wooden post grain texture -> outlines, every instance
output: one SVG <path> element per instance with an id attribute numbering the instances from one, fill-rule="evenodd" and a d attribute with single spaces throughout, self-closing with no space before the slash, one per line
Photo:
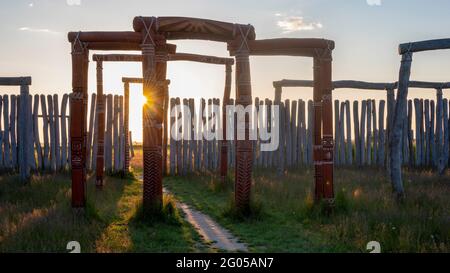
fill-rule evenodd
<path id="1" fill-rule="evenodd" d="M 359 166 L 363 165 L 362 164 L 361 151 L 361 142 L 360 131 L 359 112 L 359 104 L 357 100 L 353 101 L 353 118 L 354 128 L 355 148 L 355 156 L 356 164 Z"/>
<path id="2" fill-rule="evenodd" d="M 401 160 L 401 149 L 402 127 L 404 123 L 407 112 L 407 105 L 408 87 L 411 71 L 412 53 L 409 52 L 402 55 L 402 59 L 399 76 L 398 92 L 394 111 L 393 120 L 392 135 L 390 139 L 390 172 L 393 189 L 399 199 L 404 196 L 404 190 L 402 181 Z"/>
<path id="3" fill-rule="evenodd" d="M 47 96 L 48 108 L 48 117 L 49 121 L 50 137 L 50 170 L 53 172 L 57 171 L 56 170 L 56 149 L 55 126 L 54 109 L 53 98 L 52 94 Z"/>
<path id="4" fill-rule="evenodd" d="M 61 153 L 62 161 L 62 166 L 63 170 L 66 170 L 69 162 L 68 157 L 67 149 L 68 145 L 67 138 L 67 107 L 69 96 L 68 94 L 64 94 L 62 99 L 61 112 L 61 141 L 62 149 Z"/>

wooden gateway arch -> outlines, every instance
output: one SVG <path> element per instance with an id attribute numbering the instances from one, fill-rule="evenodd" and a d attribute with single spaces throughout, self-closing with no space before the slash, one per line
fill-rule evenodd
<path id="1" fill-rule="evenodd" d="M 392 138 L 390 140 L 390 144 L 392 152 L 390 158 L 391 165 L 390 173 L 394 191 L 398 199 L 402 199 L 405 195 L 402 179 L 401 158 L 401 146 L 402 124 L 403 121 L 406 116 L 408 89 L 411 87 L 410 82 L 412 59 L 414 53 L 417 52 L 436 50 L 450 49 L 450 38 L 446 39 L 439 39 L 400 44 L 398 50 L 399 54 L 402 56 L 401 60 L 401 64 L 399 72 L 398 91 L 395 109 Z M 442 98 L 442 89 L 445 88 L 445 84 L 439 85 L 429 85 L 429 88 L 436 88 L 438 99 L 436 109 L 438 119 L 436 123 L 440 122 L 440 124 L 436 124 L 437 132 L 437 142 L 446 142 L 447 144 L 444 143 L 444 149 L 435 151 L 440 154 L 446 152 L 448 153 L 449 146 L 448 141 L 444 141 L 442 137 L 442 123 L 442 111 L 443 107 Z M 443 172 L 445 167 L 442 167 L 438 172 Z M 447 151 L 443 151 L 446 147 Z"/>
<path id="2" fill-rule="evenodd" d="M 119 32 L 72 32 L 67 35 L 72 45 L 73 93 L 71 98 L 72 202 L 72 207 L 84 207 L 86 199 L 85 193 L 86 181 L 86 117 L 88 56 L 90 50 L 138 50 L 142 51 L 143 91 L 148 100 L 143 109 L 144 190 L 143 197 L 143 205 L 146 210 L 159 209 L 162 203 L 162 141 L 164 89 L 158 83 L 166 80 L 166 65 L 169 53 L 167 40 L 182 39 L 194 39 L 227 42 L 230 55 L 235 57 L 236 73 L 236 104 L 245 107 L 252 104 L 252 97 L 249 59 L 250 55 L 281 55 L 314 57 L 314 103 L 316 127 L 314 152 L 316 161 L 316 199 L 332 200 L 334 195 L 333 190 L 333 147 L 331 99 L 331 58 L 334 42 L 321 39 L 281 39 L 255 40 L 255 31 L 253 26 L 202 19 L 181 17 L 135 17 L 133 21 L 134 32 L 127 31 Z M 235 202 L 238 209 L 248 210 L 250 203 L 251 177 L 253 154 L 252 142 L 249 137 L 249 115 L 247 114 L 239 121 L 245 123 L 244 130 L 245 140 L 236 140 L 235 195 Z"/>
<path id="3" fill-rule="evenodd" d="M 168 55 L 167 61 L 186 61 L 204 63 L 206 64 L 225 65 L 225 84 L 223 98 L 223 103 L 224 107 L 223 112 L 223 133 L 226 134 L 225 107 L 229 102 L 231 91 L 231 75 L 234 62 L 234 58 L 225 58 L 213 56 L 184 53 L 175 53 L 175 47 L 174 45 Z M 142 62 L 142 55 L 132 54 L 94 54 L 93 59 L 97 64 L 97 93 L 103 93 L 103 62 Z M 125 143 L 125 171 L 129 171 L 129 143 L 128 139 L 129 111 L 129 87 L 130 83 L 143 83 L 143 78 L 137 78 L 123 77 L 122 80 L 124 84 L 124 97 L 125 113 L 124 117 Z M 165 173 L 167 153 L 168 135 L 168 127 L 167 116 L 169 95 L 168 88 L 170 81 L 166 81 L 163 87 L 165 88 L 163 123 L 163 173 Z M 227 161 L 223 159 L 228 157 L 228 145 L 226 139 L 221 143 L 220 166 L 220 174 L 223 180 L 226 175 L 228 170 Z M 98 153 L 97 158 L 97 185 L 103 185 L 103 153 Z M 102 117 L 99 114 L 99 119 L 103 124 L 98 123 L 99 131 L 104 131 L 105 116 L 103 111 Z M 103 148 L 103 138 L 99 136 L 101 143 Z"/>

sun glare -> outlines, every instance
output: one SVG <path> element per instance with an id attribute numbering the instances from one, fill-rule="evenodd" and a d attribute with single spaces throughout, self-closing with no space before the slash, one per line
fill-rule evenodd
<path id="1" fill-rule="evenodd" d="M 147 98 L 142 94 L 138 96 L 135 96 L 131 102 L 130 103 L 130 108 L 137 107 L 142 108 L 147 102 Z"/>

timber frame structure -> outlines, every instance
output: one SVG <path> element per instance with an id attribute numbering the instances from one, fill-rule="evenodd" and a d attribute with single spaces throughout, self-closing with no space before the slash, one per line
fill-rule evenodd
<path id="1" fill-rule="evenodd" d="M 386 159 L 387 172 L 390 172 L 390 148 L 389 141 L 391 138 L 394 121 L 394 111 L 396 103 L 395 94 L 395 90 L 400 86 L 398 82 L 389 83 L 357 81 L 353 80 L 340 80 L 333 82 L 333 89 L 356 89 L 365 90 L 386 91 L 387 93 L 386 101 L 387 105 L 387 130 L 386 135 L 387 139 L 386 152 L 387 150 Z M 408 87 L 424 89 L 436 89 L 436 99 L 438 107 L 442 108 L 442 89 L 450 89 L 450 82 L 436 82 L 414 81 L 409 81 Z M 274 81 L 273 85 L 275 89 L 275 101 L 279 103 L 281 100 L 282 92 L 284 87 L 313 87 L 315 82 L 308 80 L 294 80 L 284 79 L 279 81 Z M 441 164 L 438 168 L 438 172 L 443 172 L 445 165 Z M 406 119 L 406 115 L 402 118 Z"/>
<path id="2" fill-rule="evenodd" d="M 320 39 L 310 39 L 281 38 L 277 39 L 253 40 L 235 41 L 229 42 L 228 47 L 231 56 L 236 56 L 236 62 L 245 57 L 248 63 L 248 56 L 284 56 L 307 57 L 313 58 L 314 66 L 314 91 L 314 100 L 313 104 L 314 110 L 314 138 L 313 153 L 315 172 L 315 186 L 314 195 L 316 203 L 323 200 L 330 206 L 334 205 L 333 167 L 334 147 L 332 117 L 332 52 L 335 46 L 334 42 L 330 40 Z M 236 67 L 237 73 L 237 85 L 236 104 L 249 105 L 240 101 L 239 86 L 239 80 L 243 81 L 242 85 L 247 87 L 247 89 L 251 89 L 250 78 L 243 78 Z M 236 151 L 250 147 L 251 153 L 251 143 L 241 143 L 249 146 L 239 147 L 240 141 L 237 141 Z M 238 171 L 240 167 L 237 153 L 236 170 Z M 241 180 L 250 182 L 250 177 Z M 236 181 L 238 181 L 238 173 L 236 173 Z M 246 129 L 248 123 L 246 119 Z M 248 168 L 251 168 L 251 162 Z M 251 104 L 251 96 L 249 100 Z"/>
<path id="3" fill-rule="evenodd" d="M 225 65 L 225 84 L 223 98 L 224 105 L 223 114 L 223 133 L 226 134 L 225 107 L 229 102 L 231 91 L 231 75 L 234 62 L 234 58 L 225 58 L 213 56 L 184 53 L 176 53 L 176 48 L 174 45 L 168 55 L 167 61 L 186 61 L 220 65 Z M 93 54 L 93 60 L 97 62 L 97 93 L 103 93 L 103 75 L 102 71 L 104 62 L 142 62 L 142 55 L 132 54 Z M 129 161 L 130 157 L 129 152 L 128 132 L 129 124 L 129 83 L 143 83 L 142 78 L 135 78 L 123 77 L 122 81 L 124 84 L 125 115 L 124 116 L 125 144 L 125 171 L 129 171 Z M 168 130 L 167 112 L 169 108 L 169 95 L 168 86 L 171 82 L 166 80 L 165 89 L 163 124 L 164 131 L 163 134 L 163 174 L 166 173 L 167 159 Z M 223 181 L 228 171 L 228 166 L 226 161 L 228 150 L 228 142 L 225 140 L 221 142 L 220 167 L 220 174 Z M 103 149 L 102 153 L 98 153 L 97 158 L 97 185 L 103 185 Z M 103 111 L 101 117 L 99 114 L 99 119 L 103 122 L 98 124 L 98 131 L 104 131 L 105 116 Z M 99 136 L 99 146 L 103 147 L 103 138 Z"/>
<path id="4" fill-rule="evenodd" d="M 26 113 L 26 115 L 18 115 L 21 120 L 17 121 L 21 124 L 18 128 L 19 149 L 18 152 L 20 180 L 26 183 L 29 181 L 30 175 L 30 164 L 31 160 L 28 156 L 28 152 L 27 149 L 34 148 L 33 143 L 32 136 L 29 132 L 33 130 L 31 120 L 26 117 L 31 117 L 31 112 L 29 109 L 28 105 L 31 105 L 31 101 L 29 101 L 29 87 L 32 83 L 32 77 L 0 77 L 0 86 L 20 86 L 20 102 L 18 111 L 22 113 Z"/>
<path id="5" fill-rule="evenodd" d="M 73 93 L 71 97 L 71 118 L 72 194 L 72 207 L 84 207 L 86 199 L 86 112 L 89 50 L 138 50 L 142 51 L 143 91 L 149 102 L 143 106 L 143 137 L 144 185 L 143 204 L 145 210 L 160 209 L 162 202 L 162 140 L 164 89 L 157 84 L 166 79 L 166 64 L 169 52 L 166 40 L 183 39 L 192 39 L 207 40 L 227 43 L 230 54 L 236 58 L 236 104 L 245 107 L 252 104 L 252 96 L 249 55 L 276 55 L 314 57 L 314 77 L 315 143 L 314 148 L 315 170 L 315 199 L 333 202 L 334 198 L 333 183 L 333 134 L 332 129 L 331 76 L 333 41 L 321 39 L 279 39 L 257 40 L 253 26 L 202 19 L 181 17 L 135 17 L 133 21 L 134 32 L 72 32 L 67 35 L 72 46 Z M 239 122 L 243 122 L 245 140 L 236 140 L 235 195 L 235 204 L 238 209 L 248 211 L 250 206 L 251 179 L 253 155 L 252 142 L 249 137 L 249 116 L 247 113 Z"/>
<path id="6" fill-rule="evenodd" d="M 391 165 L 390 171 L 391 179 L 397 199 L 402 199 L 405 195 L 402 179 L 401 158 L 401 126 L 406 114 L 408 90 L 410 86 L 410 82 L 411 68 L 413 53 L 426 51 L 437 50 L 450 49 L 450 38 L 446 39 L 439 39 L 400 44 L 397 52 L 402 56 L 401 60 L 401 64 L 399 72 L 398 88 L 397 101 L 396 101 L 392 136 L 390 140 L 390 145 L 392 152 L 390 157 Z M 436 88 L 438 96 L 442 98 L 442 93 L 443 85 L 439 86 L 432 85 L 430 88 Z M 437 114 L 442 110 L 442 100 L 437 106 Z M 443 172 L 443 170 L 438 171 Z"/>

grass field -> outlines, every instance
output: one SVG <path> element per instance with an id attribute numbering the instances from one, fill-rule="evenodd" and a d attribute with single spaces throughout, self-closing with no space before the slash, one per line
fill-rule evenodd
<path id="1" fill-rule="evenodd" d="M 214 175 L 207 176 L 171 177 L 165 179 L 165 184 L 177 197 L 210 215 L 249 245 L 252 251 L 265 252 L 367 252 L 366 246 L 369 241 L 381 242 L 382 252 L 448 252 L 450 235 L 450 176 L 439 177 L 427 172 L 421 173 L 405 173 L 407 200 L 402 204 L 397 204 L 391 193 L 391 187 L 382 170 L 373 169 L 356 170 L 352 169 L 337 169 L 335 173 L 336 207 L 332 216 L 327 216 L 318 208 L 312 205 L 313 173 L 310 169 L 289 172 L 283 179 L 270 171 L 255 171 L 253 186 L 253 204 L 257 213 L 250 219 L 240 219 L 231 214 L 229 209 L 233 199 L 233 183 L 229 182 L 225 185 Z"/>
<path id="2" fill-rule="evenodd" d="M 154 223 L 149 223 L 135 219 L 142 196 L 142 182 L 130 179 L 126 180 L 110 177 L 106 178 L 106 187 L 100 191 L 96 190 L 91 179 L 88 183 L 88 205 L 84 216 L 76 215 L 72 212 L 70 204 L 70 177 L 66 175 L 50 175 L 39 177 L 34 177 L 29 185 L 22 185 L 15 176 L 9 176 L 1 175 L 0 180 L 0 252 L 67 252 L 66 246 L 69 241 L 78 241 L 81 245 L 81 252 L 187 252 L 208 251 L 201 243 L 196 232 L 179 215 L 175 215 L 171 221 L 161 221 Z"/>
<path id="3" fill-rule="evenodd" d="M 438 176 L 427 171 L 405 173 L 406 201 L 400 205 L 395 202 L 391 192 L 391 187 L 382 169 L 339 169 L 335 170 L 335 183 L 336 201 L 334 213 L 328 216 L 324 214 L 320 206 L 313 206 L 311 193 L 313 188 L 313 171 L 309 169 L 290 171 L 282 178 L 267 169 L 254 171 L 252 208 L 254 212 L 249 218 L 240 218 L 231 211 L 234 186 L 231 179 L 225 184 L 214 174 L 165 177 L 164 184 L 174 196 L 211 216 L 249 246 L 250 251 L 257 252 L 367 252 L 366 245 L 369 241 L 380 241 L 383 252 L 448 252 L 450 235 L 450 175 Z M 67 252 L 66 245 L 69 241 L 79 241 L 83 252 L 205 252 L 214 251 L 204 244 L 190 225 L 183 218 L 177 210 L 169 218 L 152 222 L 142 220 L 139 216 L 142 193 L 142 182 L 129 178 L 107 177 L 104 189 L 96 191 L 92 177 L 88 182 L 88 204 L 84 215 L 75 215 L 70 206 L 70 176 L 66 174 L 35 176 L 29 185 L 21 185 L 16 176 L 0 175 L 0 252 Z M 136 178 L 142 174 L 142 163 L 141 150 L 137 150 L 131 166 Z M 166 196 L 165 200 L 170 200 L 174 197 Z"/>

